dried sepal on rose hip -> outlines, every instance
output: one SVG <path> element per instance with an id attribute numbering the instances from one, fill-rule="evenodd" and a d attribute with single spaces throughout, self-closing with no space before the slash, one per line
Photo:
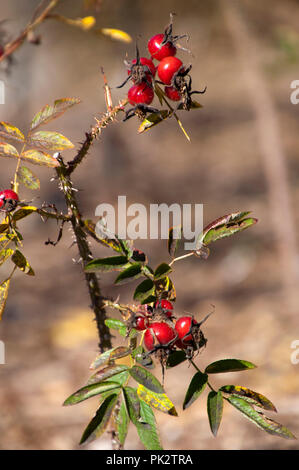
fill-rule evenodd
<path id="1" fill-rule="evenodd" d="M 145 83 L 150 86 L 154 77 L 156 73 L 156 68 L 154 64 L 151 59 L 144 57 L 140 57 L 138 46 L 136 44 L 136 58 L 131 61 L 132 62 L 125 61 L 125 64 L 128 70 L 128 76 L 121 85 L 116 88 L 121 88 L 130 80 L 137 85 L 143 83 Z"/>
<path id="2" fill-rule="evenodd" d="M 157 318 L 157 314 L 161 313 L 169 318 L 171 318 L 173 315 L 173 306 L 171 302 L 166 299 L 160 299 L 162 300 L 158 300 L 155 305 L 156 312 L 156 316 Z"/>
<path id="3" fill-rule="evenodd" d="M 192 358 L 195 352 L 200 350 L 202 347 L 206 346 L 207 340 L 204 335 L 201 329 L 201 325 L 207 320 L 211 313 L 210 313 L 200 322 L 196 321 L 193 316 L 183 316 L 179 318 L 176 322 L 175 327 L 177 334 L 177 339 L 175 343 L 176 347 L 185 351 L 188 358 Z"/>
<path id="4" fill-rule="evenodd" d="M 177 51 L 177 48 L 175 44 L 178 40 L 189 36 L 185 34 L 178 36 L 179 35 L 173 36 L 172 31 L 173 33 L 173 14 L 170 14 L 170 22 L 163 33 L 157 34 L 151 37 L 148 42 L 148 49 L 150 54 L 153 59 L 160 61 L 166 57 L 175 56 Z"/>
<path id="5" fill-rule="evenodd" d="M 4 212 L 10 212 L 16 209 L 17 206 L 19 202 L 19 197 L 17 193 L 12 190 L 8 189 L 7 189 L 0 192 L 0 210 Z"/>

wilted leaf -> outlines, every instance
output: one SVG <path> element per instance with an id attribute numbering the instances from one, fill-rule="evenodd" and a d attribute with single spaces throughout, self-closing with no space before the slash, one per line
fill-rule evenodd
<path id="1" fill-rule="evenodd" d="M 204 107 L 201 104 L 194 100 L 192 100 L 191 104 L 190 109 L 198 109 Z M 177 109 L 179 110 L 184 109 L 184 107 L 183 103 L 180 103 Z"/>
<path id="2" fill-rule="evenodd" d="M 114 257 L 110 257 L 99 259 L 95 259 L 91 261 L 85 265 L 85 271 L 88 272 L 100 272 L 113 271 L 122 270 L 128 263 L 127 257 L 125 256 L 112 256 Z"/>
<path id="3" fill-rule="evenodd" d="M 171 113 L 167 110 L 162 110 L 158 112 L 160 113 L 152 113 L 150 114 L 143 120 L 138 129 L 139 134 L 149 130 L 151 128 L 155 126 L 163 121 L 169 117 Z"/>
<path id="4" fill-rule="evenodd" d="M 57 118 L 63 114 L 66 110 L 79 103 L 80 103 L 80 99 L 76 98 L 63 98 L 55 101 L 53 105 L 46 105 L 35 115 L 33 119 L 30 127 L 31 131 L 35 129 L 41 125 L 49 122 L 52 120 Z"/>
<path id="5" fill-rule="evenodd" d="M 211 391 L 208 396 L 207 404 L 207 408 L 210 426 L 212 432 L 214 436 L 216 436 L 221 422 L 223 411 L 223 399 L 221 391 L 215 392 L 216 391 Z"/>
<path id="6" fill-rule="evenodd" d="M 284 426 L 272 420 L 266 416 L 261 412 L 259 412 L 252 407 L 248 402 L 241 398 L 235 396 L 231 396 L 226 399 L 237 409 L 242 413 L 251 421 L 259 427 L 268 433 L 280 437 L 287 439 L 296 439 L 296 437 Z"/>
<path id="7" fill-rule="evenodd" d="M 30 136 L 29 145 L 43 148 L 49 151 L 61 151 L 66 149 L 70 149 L 74 148 L 74 144 L 67 138 L 61 134 L 57 132 L 47 131 L 38 131 L 31 135 Z"/>
<path id="8" fill-rule="evenodd" d="M 139 284 L 136 289 L 133 296 L 134 300 L 137 300 L 142 303 L 143 301 L 147 301 L 147 299 L 155 293 L 155 289 L 153 281 L 149 279 L 146 279 Z"/>
<path id="9" fill-rule="evenodd" d="M 121 30 L 110 28 L 102 28 L 96 31 L 96 32 L 103 35 L 115 40 L 128 43 L 132 42 L 132 40 L 131 36 L 127 33 Z"/>
<path id="10" fill-rule="evenodd" d="M 139 422 L 141 417 L 140 414 L 140 400 L 137 394 L 136 389 L 127 386 L 123 389 L 124 393 L 125 401 L 127 409 L 130 419 L 135 425 Z"/>
<path id="11" fill-rule="evenodd" d="M 183 405 L 183 409 L 185 409 L 192 405 L 197 398 L 198 398 L 205 388 L 207 384 L 208 380 L 208 375 L 200 372 L 197 372 L 193 377 L 188 388 L 184 401 Z"/>
<path id="12" fill-rule="evenodd" d="M 10 225 L 4 223 L 0 224 L 0 233 L 2 233 L 6 231 L 8 231 L 6 230 L 10 227 L 8 226 Z"/>
<path id="13" fill-rule="evenodd" d="M 179 226 L 175 227 L 171 227 L 169 231 L 168 246 L 168 251 L 171 257 L 173 258 L 175 257 L 182 239 L 182 226 Z"/>
<path id="14" fill-rule="evenodd" d="M 147 370 L 137 365 L 134 365 L 129 371 L 130 375 L 140 384 L 141 384 L 147 389 L 155 393 L 159 394 L 163 394 L 164 390 L 158 379 L 152 374 Z"/>
<path id="15" fill-rule="evenodd" d="M 4 122 L 0 122 L 0 137 L 3 137 L 7 139 L 12 139 L 20 142 L 24 142 L 25 138 L 23 134 L 19 129 L 12 125 L 8 123 Z"/>
<path id="16" fill-rule="evenodd" d="M 39 180 L 34 174 L 31 170 L 24 166 L 19 167 L 18 175 L 19 181 L 24 184 L 27 188 L 34 190 L 40 189 L 40 182 Z"/>
<path id="17" fill-rule="evenodd" d="M 80 445 L 87 442 L 91 442 L 101 436 L 105 430 L 108 424 L 112 414 L 114 408 L 117 402 L 118 398 L 118 394 L 111 394 L 106 398 L 97 411 L 96 414 L 85 430 L 80 441 Z"/>
<path id="18" fill-rule="evenodd" d="M 255 392 L 245 387 L 233 385 L 225 385 L 220 388 L 220 390 L 230 395 L 235 395 L 240 397 L 246 401 L 254 405 L 262 408 L 267 410 L 277 412 L 276 408 L 272 402 L 267 398 L 263 395 L 257 392 Z"/>
<path id="19" fill-rule="evenodd" d="M 19 154 L 16 148 L 10 144 L 4 142 L 0 142 L 0 157 L 11 157 L 16 158 L 14 157 L 19 157 Z"/>
<path id="20" fill-rule="evenodd" d="M 119 284 L 132 281 L 133 280 L 141 276 L 142 275 L 142 271 L 141 264 L 137 263 L 135 263 L 123 271 L 119 274 L 115 281 L 115 284 Z"/>
<path id="21" fill-rule="evenodd" d="M 222 360 L 216 361 L 208 365 L 205 370 L 205 373 L 209 374 L 230 372 L 241 371 L 256 368 L 257 366 L 252 363 L 248 361 L 236 359 L 226 359 Z"/>
<path id="22" fill-rule="evenodd" d="M 91 369 L 95 369 L 99 367 L 104 364 L 109 364 L 110 362 L 120 358 L 125 357 L 131 353 L 130 348 L 129 348 L 125 346 L 118 346 L 120 347 L 113 348 L 98 355 L 97 355 L 95 359 L 91 364 L 89 368 Z"/>
<path id="23" fill-rule="evenodd" d="M 141 384 L 138 385 L 137 393 L 141 400 L 145 401 L 149 405 L 158 410 L 173 416 L 178 416 L 174 405 L 165 393 L 156 393 L 148 389 Z"/>
<path id="24" fill-rule="evenodd" d="M 36 275 L 25 257 L 19 250 L 15 250 L 11 258 L 12 262 L 22 271 L 26 274 L 32 276 Z"/>
<path id="25" fill-rule="evenodd" d="M 35 149 L 31 149 L 26 151 L 21 154 L 21 159 L 30 163 L 38 165 L 44 165 L 50 167 L 55 167 L 59 166 L 59 163 L 56 158 L 53 157 L 47 153 L 43 151 Z"/>
<path id="26" fill-rule="evenodd" d="M 10 279 L 6 279 L 0 286 L 0 321 L 2 318 L 3 312 L 5 308 L 10 283 Z"/>
<path id="27" fill-rule="evenodd" d="M 104 246 L 112 248 L 114 251 L 122 253 L 122 248 L 119 242 L 116 238 L 101 238 L 97 233 L 96 228 L 96 224 L 92 221 L 88 219 L 84 221 L 84 226 L 87 232 L 88 233 L 94 238 L 100 242 Z"/>
<path id="28" fill-rule="evenodd" d="M 105 392 L 117 389 L 119 389 L 119 384 L 115 382 L 111 381 L 97 383 L 88 385 L 80 389 L 73 394 L 67 398 L 63 404 L 63 406 L 73 405 L 83 401 L 87 399 Z"/>

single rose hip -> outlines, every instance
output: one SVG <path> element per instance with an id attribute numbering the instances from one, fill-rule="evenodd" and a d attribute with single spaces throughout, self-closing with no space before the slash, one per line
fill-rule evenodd
<path id="1" fill-rule="evenodd" d="M 166 86 L 164 90 L 167 97 L 173 101 L 180 101 L 182 98 L 182 96 L 177 89 L 176 89 L 172 86 Z"/>
<path id="2" fill-rule="evenodd" d="M 175 345 L 182 349 L 192 343 L 194 339 L 192 330 L 195 325 L 197 325 L 197 322 L 193 317 L 189 316 L 183 316 L 185 317 L 181 317 L 176 321 L 175 328 L 175 329 L 178 335 L 178 339 Z"/>
<path id="3" fill-rule="evenodd" d="M 13 191 L 9 189 L 7 189 L 0 192 L 0 210 L 8 212 L 12 211 L 16 208 L 19 201 L 19 198 L 17 194 Z"/>
<path id="4" fill-rule="evenodd" d="M 160 61 L 164 58 L 169 56 L 173 56 L 176 54 L 176 50 L 177 50 L 171 39 L 167 39 L 167 35 L 160 33 L 162 34 L 157 34 L 152 37 L 148 42 L 148 50 L 152 58 L 157 60 Z"/>
<path id="5" fill-rule="evenodd" d="M 176 57 L 171 57 L 171 56 L 163 59 L 159 64 L 157 70 L 158 75 L 160 79 L 163 83 L 170 86 L 178 73 L 180 71 L 183 69 L 183 64 L 181 60 Z"/>
<path id="6" fill-rule="evenodd" d="M 164 346 L 168 345 L 173 340 L 176 338 L 176 333 L 173 328 L 164 322 L 153 322 L 147 330 L 146 330 L 144 338 L 144 344 L 147 350 L 151 351 L 154 347 L 159 345 Z"/>
<path id="7" fill-rule="evenodd" d="M 136 326 L 136 330 L 141 331 L 146 329 L 149 325 L 149 320 L 146 318 L 142 316 L 137 316 L 135 320 Z"/>
<path id="8" fill-rule="evenodd" d="M 149 105 L 153 100 L 154 96 L 154 92 L 151 86 L 148 86 L 145 82 L 144 83 L 134 85 L 129 89 L 128 94 L 128 99 L 131 105 L 142 104 Z"/>

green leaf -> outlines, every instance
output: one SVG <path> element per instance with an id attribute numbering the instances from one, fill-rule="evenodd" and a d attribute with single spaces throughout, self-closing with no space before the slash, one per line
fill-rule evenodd
<path id="1" fill-rule="evenodd" d="M 1 283 L 0 288 L 0 319 L 1 321 L 2 317 L 5 307 L 8 294 L 9 287 L 10 283 L 10 279 L 8 279 Z"/>
<path id="2" fill-rule="evenodd" d="M 139 263 L 135 263 L 123 271 L 119 274 L 115 281 L 115 284 L 119 284 L 129 282 L 141 276 L 142 276 L 142 268 L 140 264 Z"/>
<path id="3" fill-rule="evenodd" d="M 175 227 L 171 227 L 169 231 L 168 246 L 168 251 L 171 257 L 173 258 L 175 257 L 180 245 L 182 238 L 182 226 L 177 226 Z"/>
<path id="4" fill-rule="evenodd" d="M 84 432 L 80 441 L 80 445 L 87 442 L 91 442 L 101 436 L 107 427 L 107 426 L 112 415 L 113 411 L 118 399 L 118 394 L 112 394 L 106 398 L 97 411 L 94 417 L 88 425 Z"/>
<path id="5" fill-rule="evenodd" d="M 258 367 L 252 363 L 248 361 L 236 359 L 225 359 L 223 360 L 216 361 L 208 365 L 205 370 L 205 373 L 209 374 L 231 372 L 247 370 L 252 369 Z"/>
<path id="6" fill-rule="evenodd" d="M 24 142 L 25 138 L 23 134 L 19 129 L 12 125 L 8 123 L 2 121 L 1 123 L 0 121 L 0 137 L 4 137 L 6 139 L 12 139 L 20 142 Z"/>
<path id="7" fill-rule="evenodd" d="M 24 166 L 19 167 L 18 175 L 19 181 L 24 184 L 27 188 L 34 190 L 40 189 L 40 182 L 39 180 L 34 174 L 31 170 Z"/>
<path id="8" fill-rule="evenodd" d="M 141 400 L 145 401 L 149 405 L 158 410 L 164 413 L 168 414 L 172 416 L 178 416 L 174 405 L 165 393 L 156 393 L 148 389 L 141 384 L 138 385 L 137 393 Z"/>
<path id="9" fill-rule="evenodd" d="M 127 257 L 125 256 L 112 256 L 114 257 L 110 257 L 99 259 L 95 259 L 91 261 L 85 265 L 85 271 L 88 272 L 100 272 L 115 271 L 122 270 L 128 263 Z"/>
<path id="10" fill-rule="evenodd" d="M 215 220 L 205 227 L 203 231 L 200 235 L 197 240 L 197 247 L 200 248 L 202 244 L 207 245 L 220 239 L 230 236 L 247 228 L 257 223 L 257 219 L 253 218 L 245 218 L 250 212 L 246 212 L 240 212 L 228 214 Z"/>
<path id="11" fill-rule="evenodd" d="M 171 272 L 172 272 L 172 268 L 166 263 L 161 263 L 156 269 L 154 273 L 154 277 L 156 281 L 165 277 Z"/>
<path id="12" fill-rule="evenodd" d="M 105 319 L 105 324 L 108 328 L 118 330 L 124 327 L 126 328 L 126 326 L 123 321 L 119 320 L 120 319 L 108 318 L 110 319 Z"/>
<path id="13" fill-rule="evenodd" d="M 32 276 L 36 275 L 35 274 L 32 268 L 25 257 L 19 250 L 15 250 L 15 251 L 11 257 L 12 262 L 22 271 L 26 274 Z"/>
<path id="14" fill-rule="evenodd" d="M 245 387 L 233 385 L 225 385 L 219 389 L 227 394 L 240 397 L 246 401 L 256 406 L 263 408 L 263 409 L 276 412 L 276 408 L 272 402 L 267 398 L 263 395 L 257 392 L 251 390 Z"/>
<path id="15" fill-rule="evenodd" d="M 86 232 L 98 241 L 104 246 L 111 248 L 115 251 L 119 253 L 123 252 L 122 248 L 119 242 L 116 238 L 102 238 L 97 234 L 96 225 L 92 220 L 88 219 L 84 220 L 84 228 Z"/>
<path id="16" fill-rule="evenodd" d="M 287 439 L 296 439 L 292 432 L 287 429 L 286 427 L 272 420 L 266 416 L 261 412 L 254 409 L 251 404 L 250 404 L 242 398 L 231 396 L 226 398 L 232 406 L 233 405 L 236 409 L 242 413 L 251 421 L 259 427 L 268 433 L 280 437 Z"/>
<path id="17" fill-rule="evenodd" d="M 49 131 L 39 131 L 30 136 L 29 145 L 36 147 L 40 147 L 45 149 L 49 151 L 62 151 L 62 150 L 74 148 L 73 143 L 67 138 L 61 134 L 57 132 Z"/>
<path id="18" fill-rule="evenodd" d="M 125 365 L 121 364 L 117 364 L 109 366 L 108 366 L 101 369 L 94 374 L 89 378 L 87 383 L 88 385 L 96 383 L 99 383 L 109 378 L 129 369 L 129 367 Z"/>
<path id="19" fill-rule="evenodd" d="M 153 281 L 150 279 L 146 279 L 139 284 L 136 289 L 133 296 L 134 300 L 136 300 L 140 302 L 142 302 L 146 300 L 153 295 L 154 295 L 155 291 L 155 287 Z"/>
<path id="20" fill-rule="evenodd" d="M 16 148 L 10 144 L 4 142 L 0 142 L 0 157 L 11 157 L 16 158 L 14 157 L 19 157 L 19 154 Z"/>
<path id="21" fill-rule="evenodd" d="M 174 351 L 172 352 L 171 352 L 167 359 L 166 368 L 169 368 L 174 367 L 187 360 L 186 353 L 183 351 Z"/>
<path id="22" fill-rule="evenodd" d="M 81 402 L 87 399 L 105 392 L 113 390 L 120 388 L 118 383 L 111 381 L 107 381 L 105 382 L 97 383 L 88 385 L 78 390 L 73 394 L 68 397 L 63 404 L 63 406 L 67 406 L 76 404 Z"/>
<path id="23" fill-rule="evenodd" d="M 223 411 L 223 399 L 221 391 L 215 392 L 216 391 L 211 391 L 208 396 L 207 404 L 207 408 L 210 426 L 212 432 L 214 436 L 216 436 L 221 422 Z"/>
<path id="24" fill-rule="evenodd" d="M 149 405 L 142 401 L 141 400 L 140 407 L 140 411 L 142 422 L 138 423 L 136 427 L 137 427 L 137 431 L 140 439 L 146 450 L 163 450 L 159 437 L 155 417 L 153 412 Z"/>
<path id="25" fill-rule="evenodd" d="M 199 396 L 202 393 L 206 386 L 208 381 L 208 375 L 200 372 L 197 372 L 193 377 L 188 388 L 184 401 L 183 405 L 183 409 L 185 409 L 192 405 L 194 402 Z"/>
<path id="26" fill-rule="evenodd" d="M 128 432 L 128 428 L 130 421 L 125 403 L 125 402 L 122 401 L 118 411 L 115 418 L 116 428 L 118 440 L 121 446 L 123 446 Z"/>
<path id="27" fill-rule="evenodd" d="M 163 121 L 169 117 L 171 113 L 167 110 L 162 110 L 158 113 L 152 113 L 150 114 L 143 120 L 138 129 L 139 134 L 149 130 L 151 128 L 155 126 Z"/>
<path id="28" fill-rule="evenodd" d="M 131 352 L 130 348 L 123 346 L 118 346 L 120 347 L 113 348 L 97 355 L 95 359 L 91 364 L 89 368 L 94 370 L 104 364 L 108 364 L 112 362 L 117 359 L 128 356 Z"/>
<path id="29" fill-rule="evenodd" d="M 140 400 L 137 394 L 136 389 L 132 388 L 133 387 L 126 386 L 123 390 L 126 405 L 128 413 L 129 416 L 134 425 L 137 425 L 141 418 L 140 411 Z"/>
<path id="30" fill-rule="evenodd" d="M 53 157 L 47 153 L 43 151 L 35 149 L 31 149 L 26 151 L 21 154 L 21 159 L 30 163 L 54 168 L 60 165 L 56 158 Z"/>
<path id="31" fill-rule="evenodd" d="M 14 252 L 14 250 L 9 248 L 8 249 L 4 249 L 0 250 L 0 266 L 5 263 L 6 260 L 11 257 Z"/>
<path id="32" fill-rule="evenodd" d="M 49 122 L 54 119 L 58 118 L 60 116 L 68 109 L 76 104 L 80 103 L 80 99 L 76 98 L 62 98 L 64 99 L 59 99 L 55 101 L 53 105 L 47 105 L 42 108 L 34 117 L 31 123 L 30 131 L 35 129 L 41 125 Z"/>
<path id="33" fill-rule="evenodd" d="M 146 388 L 154 392 L 159 394 L 164 393 L 164 390 L 161 384 L 157 378 L 150 372 L 144 368 L 137 365 L 134 365 L 129 371 L 130 375 L 140 384 L 141 384 Z"/>
<path id="34" fill-rule="evenodd" d="M 142 345 L 141 345 L 132 351 L 132 355 L 133 359 L 140 364 L 145 367 L 150 369 L 154 368 L 154 364 L 150 356 L 146 354 L 144 349 Z"/>

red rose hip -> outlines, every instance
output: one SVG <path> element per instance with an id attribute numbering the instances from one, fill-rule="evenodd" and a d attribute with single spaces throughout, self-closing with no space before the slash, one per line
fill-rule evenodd
<path id="1" fill-rule="evenodd" d="M 178 90 L 171 86 L 166 86 L 164 90 L 167 97 L 173 101 L 179 101 L 183 98 L 182 97 Z"/>
<path id="2" fill-rule="evenodd" d="M 128 94 L 128 98 L 129 102 L 133 105 L 140 104 L 150 105 L 153 100 L 154 96 L 154 92 L 152 88 L 145 83 L 144 83 L 134 85 L 129 89 Z"/>
<path id="3" fill-rule="evenodd" d="M 178 341 L 176 342 L 176 346 L 183 349 L 185 347 L 193 341 L 193 337 L 191 331 L 192 331 L 192 327 L 197 324 L 197 321 L 192 318 L 194 317 L 188 316 L 183 316 L 185 317 L 180 317 L 177 321 L 175 325 L 175 329 L 178 335 Z"/>
<path id="4" fill-rule="evenodd" d="M 166 57 L 173 56 L 176 54 L 176 48 L 172 42 L 173 41 L 165 39 L 165 34 L 155 34 L 148 42 L 148 50 L 152 58 L 157 60 L 160 61 Z"/>
<path id="5" fill-rule="evenodd" d="M 144 330 L 149 326 L 149 322 L 148 319 L 142 316 L 137 316 L 135 320 L 136 324 L 136 330 L 140 331 Z"/>
<path id="6" fill-rule="evenodd" d="M 147 330 L 146 330 L 144 338 L 144 344 L 147 350 L 151 351 L 155 346 L 166 345 L 176 338 L 176 333 L 173 328 L 168 325 L 167 323 L 163 322 L 153 322 Z"/>
<path id="7" fill-rule="evenodd" d="M 5 190 L 0 192 L 0 210 L 8 212 L 13 211 L 16 207 L 19 201 L 19 197 L 18 196 L 13 190 L 7 189 Z"/>
<path id="8" fill-rule="evenodd" d="M 160 79 L 163 83 L 170 86 L 174 77 L 182 67 L 183 65 L 182 61 L 176 57 L 165 57 L 159 64 L 157 70 L 158 75 Z"/>

